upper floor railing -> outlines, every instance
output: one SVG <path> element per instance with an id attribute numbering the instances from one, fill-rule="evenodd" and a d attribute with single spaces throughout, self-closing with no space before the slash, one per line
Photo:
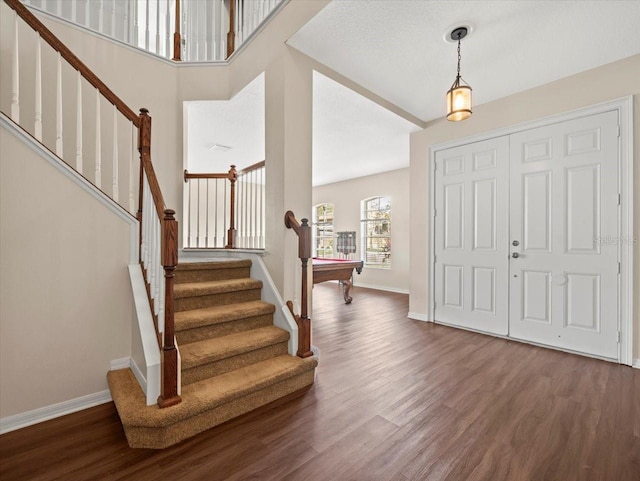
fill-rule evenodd
<path id="1" fill-rule="evenodd" d="M 168 59 L 195 62 L 222 61 L 228 58 L 257 31 L 260 26 L 273 15 L 278 7 L 287 0 L 23 0 L 24 4 L 132 46 Z"/>
<path id="2" fill-rule="evenodd" d="M 184 179 L 186 184 L 184 207 L 184 237 L 183 244 L 187 248 L 265 249 L 265 162 L 261 161 L 238 171 L 233 164 L 227 173 L 190 173 L 185 170 Z"/>
<path id="3" fill-rule="evenodd" d="M 178 229 L 173 210 L 167 209 L 151 161 L 151 118 L 145 108 L 137 114 L 112 91 L 18 0 L 5 0 L 1 5 L 3 26 L 12 25 L 10 49 L 7 56 L 3 45 L 1 72 L 11 71 L 11 85 L 0 84 L 0 105 L 10 111 L 11 119 L 119 205 L 137 217 L 140 224 L 139 253 L 150 306 L 162 355 L 161 389 L 158 405 L 166 407 L 180 402 L 178 381 L 179 371 L 177 350 L 174 342 L 173 275 L 177 262 Z M 13 9 L 13 16 L 7 8 Z"/>

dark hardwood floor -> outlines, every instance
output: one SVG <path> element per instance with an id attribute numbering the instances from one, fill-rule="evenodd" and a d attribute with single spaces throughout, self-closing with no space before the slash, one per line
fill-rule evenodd
<path id="1" fill-rule="evenodd" d="M 289 480 L 453 481 L 482 480 L 535 481 L 539 480 L 640 481 L 640 370 L 408 319 L 408 296 L 354 287 L 352 304 L 345 305 L 337 284 L 325 283 L 314 287 L 313 343 L 322 350 L 316 383 L 306 395 L 275 408 L 241 417 L 164 451 L 129 449 L 112 403 L 0 436 L 0 480 Z"/>

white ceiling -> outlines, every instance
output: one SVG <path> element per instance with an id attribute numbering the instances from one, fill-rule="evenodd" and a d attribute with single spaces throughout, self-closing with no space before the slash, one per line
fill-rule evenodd
<path id="1" fill-rule="evenodd" d="M 409 166 L 409 133 L 419 130 L 417 126 L 336 82 L 314 71 L 313 80 L 313 185 L 320 185 L 397 169 Z"/>
<path id="2" fill-rule="evenodd" d="M 455 44 L 445 42 L 442 36 L 454 26 L 470 23 L 475 29 L 462 43 L 461 75 L 473 88 L 474 104 L 480 104 L 626 57 L 640 53 L 640 1 L 590 1 L 580 0 L 528 1 L 524 0 L 470 1 L 402 0 L 334 0 L 290 39 L 289 44 L 408 112 L 425 121 L 445 116 L 444 95 L 455 78 L 457 57 Z"/>

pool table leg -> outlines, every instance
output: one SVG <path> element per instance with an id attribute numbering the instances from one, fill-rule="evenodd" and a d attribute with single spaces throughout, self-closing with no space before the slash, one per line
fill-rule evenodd
<path id="1" fill-rule="evenodd" d="M 348 280 L 341 280 L 340 283 L 342 284 L 343 288 L 343 296 L 346 304 L 350 304 L 352 302 L 352 298 L 349 294 L 352 286 L 352 280 L 350 279 Z"/>

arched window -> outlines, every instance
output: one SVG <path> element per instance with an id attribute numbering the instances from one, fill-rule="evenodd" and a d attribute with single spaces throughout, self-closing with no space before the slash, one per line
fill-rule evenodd
<path id="1" fill-rule="evenodd" d="M 389 269 L 391 266 L 391 199 L 388 197 L 381 196 L 363 200 L 361 204 L 362 218 L 361 216 L 362 258 L 366 266 Z"/>
<path id="2" fill-rule="evenodd" d="M 323 203 L 314 207 L 314 217 L 313 221 L 314 227 L 313 233 L 314 239 L 314 257 L 329 258 L 334 257 L 334 208 L 333 204 Z"/>

